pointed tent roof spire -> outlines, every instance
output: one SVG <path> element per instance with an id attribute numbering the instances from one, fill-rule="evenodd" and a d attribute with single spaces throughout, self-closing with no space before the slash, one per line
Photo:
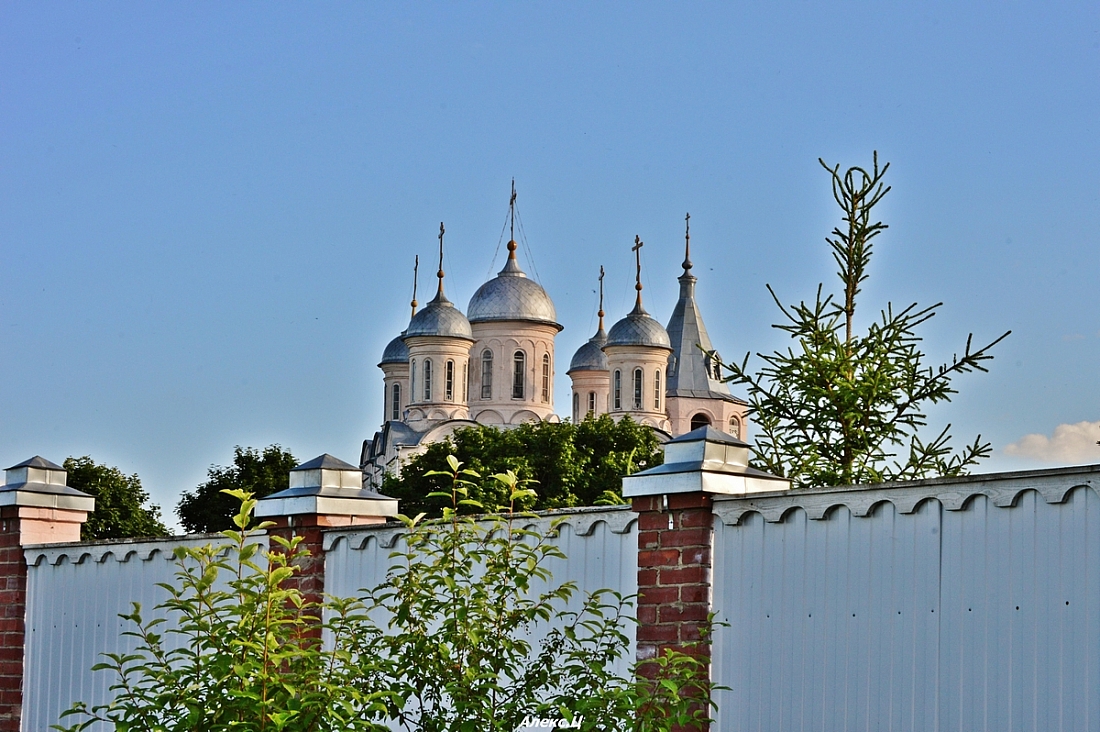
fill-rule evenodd
<path id="1" fill-rule="evenodd" d="M 689 228 L 685 237 L 685 252 L 684 272 L 678 279 L 680 283 L 680 295 L 666 328 L 673 350 L 666 379 L 667 396 L 702 398 L 713 398 L 737 402 L 741 401 L 730 394 L 729 387 L 716 373 L 714 361 L 705 354 L 714 350 L 695 299 L 695 284 L 698 280 L 691 273 Z"/>

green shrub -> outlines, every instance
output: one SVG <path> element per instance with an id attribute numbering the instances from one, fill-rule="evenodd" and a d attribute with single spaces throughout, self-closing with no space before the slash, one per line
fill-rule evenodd
<path id="1" fill-rule="evenodd" d="M 303 553 L 296 540 L 279 540 L 278 551 L 262 551 L 261 536 L 246 528 L 256 502 L 247 494 L 233 493 L 242 503 L 226 545 L 177 550 L 178 586 L 165 586 L 171 597 L 159 607 L 174 619 L 144 622 L 138 606 L 128 616 L 140 645 L 133 654 L 111 654 L 97 667 L 117 674 L 112 703 L 90 709 L 81 702 L 67 713 L 83 720 L 67 730 L 84 730 L 97 721 L 114 723 L 114 730 L 158 732 L 245 730 L 327 731 L 388 729 L 393 724 L 410 732 L 514 732 L 527 718 L 565 720 L 584 730 L 659 732 L 677 725 L 696 726 L 706 719 L 709 707 L 697 701 L 711 692 L 703 656 L 670 651 L 651 661 L 644 677 L 634 662 L 624 676 L 616 673 L 630 647 L 626 631 L 632 599 L 609 590 L 595 592 L 570 609 L 576 586 L 570 582 L 555 584 L 547 564 L 564 556 L 553 542 L 557 529 L 528 528 L 534 515 L 513 510 L 535 496 L 511 471 L 492 476 L 508 503 L 503 513 L 478 520 L 459 511 L 485 509 L 468 495 L 480 476 L 449 456 L 446 470 L 431 473 L 450 484 L 436 495 L 451 503 L 440 520 L 400 517 L 407 529 L 404 548 L 393 552 L 385 581 L 351 599 L 327 599 L 322 607 L 311 606 L 289 582 Z M 180 650 L 166 650 L 162 632 L 178 635 Z M 529 639 L 539 630 L 546 631 L 537 644 Z"/>
<path id="2" fill-rule="evenodd" d="M 379 691 L 374 679 L 361 673 L 349 630 L 348 603 L 330 603 L 333 617 L 326 625 L 336 642 L 332 651 L 323 649 L 317 630 L 321 608 L 306 601 L 301 592 L 287 584 L 296 569 L 292 563 L 305 554 L 298 537 L 290 541 L 275 536 L 276 551 L 266 550 L 265 524 L 247 529 L 256 501 L 249 493 L 229 491 L 241 504 L 233 520 L 238 529 L 222 532 L 227 542 L 198 548 L 178 547 L 174 555 L 179 568 L 175 585 L 163 584 L 170 598 L 158 606 L 170 619 L 144 620 L 139 603 L 124 618 L 136 628 L 123 634 L 139 640 L 134 653 L 110 654 L 93 669 L 113 671 L 117 678 L 112 702 L 91 708 L 81 701 L 62 716 L 81 719 L 72 727 L 54 727 L 74 732 L 104 721 L 118 732 L 218 732 L 223 730 L 306 731 L 373 731 L 387 729 L 378 723 L 388 692 Z"/>

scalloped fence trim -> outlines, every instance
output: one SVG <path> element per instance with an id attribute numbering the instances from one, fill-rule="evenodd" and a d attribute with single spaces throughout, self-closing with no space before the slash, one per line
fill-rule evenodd
<path id="1" fill-rule="evenodd" d="M 44 545 L 31 546 L 24 549 L 27 566 L 31 568 L 46 565 L 58 565 L 62 563 L 81 564 L 87 562 L 104 563 L 111 559 L 118 563 L 127 563 L 133 558 L 147 562 L 157 558 L 167 561 L 174 561 L 173 552 L 176 547 L 186 546 L 195 548 L 225 540 L 220 535 L 203 535 L 201 536 L 175 537 L 137 542 L 128 540 L 116 542 Z M 225 551 L 230 549 L 227 543 Z"/>
<path id="2" fill-rule="evenodd" d="M 758 514 L 771 523 L 782 522 L 791 511 L 802 509 L 811 520 L 824 520 L 837 508 L 846 507 L 854 517 L 868 517 L 880 504 L 891 503 L 899 514 L 913 514 L 924 501 L 936 500 L 948 511 L 963 511 L 976 496 L 986 496 L 995 506 L 1006 508 L 1015 506 L 1021 494 L 1030 491 L 1038 492 L 1049 505 L 1063 503 L 1072 490 L 1089 487 L 1100 495 L 1100 466 L 1084 466 L 1084 469 L 1060 469 L 1025 473 L 970 476 L 960 479 L 942 479 L 874 486 L 798 491 L 770 494 L 758 494 L 748 498 L 715 496 L 713 512 L 725 525 L 736 526 L 750 513 Z"/>
<path id="3" fill-rule="evenodd" d="M 575 536 L 591 536 L 598 524 L 604 524 L 614 534 L 627 534 L 638 519 L 628 506 L 613 506 L 539 512 L 536 519 L 523 519 L 518 524 L 524 528 L 548 529 L 551 524 L 556 522 L 561 526 L 570 526 Z M 350 550 L 357 551 L 364 550 L 372 539 L 380 548 L 391 549 L 406 532 L 403 526 L 390 523 L 363 526 L 352 529 L 328 530 L 324 538 L 324 551 L 331 551 L 342 542 L 346 542 Z"/>

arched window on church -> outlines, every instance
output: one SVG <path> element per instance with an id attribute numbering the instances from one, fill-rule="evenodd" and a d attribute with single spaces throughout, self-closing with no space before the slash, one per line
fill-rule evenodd
<path id="1" fill-rule="evenodd" d="M 574 391 L 573 396 L 573 404 L 572 408 L 573 414 L 573 420 L 574 424 L 580 421 L 580 394 Z"/>
<path id="2" fill-rule="evenodd" d="M 525 399 L 525 365 L 526 357 L 524 351 L 515 351 L 513 361 L 513 372 L 512 399 Z"/>
<path id="3" fill-rule="evenodd" d="M 401 394 L 401 387 L 399 383 L 395 383 L 392 387 L 391 408 L 391 414 L 390 419 L 395 421 L 400 420 L 401 414 L 400 404 Z"/>
<path id="4" fill-rule="evenodd" d="M 622 410 L 621 392 L 622 388 L 621 370 L 615 370 L 613 378 L 613 404 L 615 410 Z"/>
<path id="5" fill-rule="evenodd" d="M 455 365 L 453 360 L 447 360 L 445 367 L 445 400 L 449 402 L 454 402 L 454 387 Z"/>
<path id="6" fill-rule="evenodd" d="M 544 403 L 550 403 L 551 381 L 551 360 L 549 354 L 544 354 L 542 358 L 542 380 L 541 401 Z"/>
<path id="7" fill-rule="evenodd" d="M 729 433 L 740 440 L 742 437 L 741 428 L 742 430 L 741 421 L 736 415 L 729 418 Z"/>
<path id="8" fill-rule="evenodd" d="M 594 416 L 596 411 L 596 392 L 589 392 L 588 397 L 588 415 Z"/>
<path id="9" fill-rule="evenodd" d="M 415 402 L 417 393 L 416 388 L 417 363 L 414 358 L 410 363 L 410 393 L 409 397 L 411 402 Z"/>
<path id="10" fill-rule="evenodd" d="M 423 366 L 423 401 L 431 401 L 432 397 L 432 361 L 429 359 L 425 359 Z"/>
<path id="11" fill-rule="evenodd" d="M 655 411 L 660 411 L 662 404 L 662 387 L 661 370 L 658 368 L 655 372 L 654 385 L 654 397 L 653 402 Z"/>
<path id="12" fill-rule="evenodd" d="M 467 360 L 463 366 L 462 393 L 462 403 L 468 403 L 468 393 L 469 377 L 468 370 L 469 365 Z"/>
<path id="13" fill-rule="evenodd" d="M 704 413 L 697 413 L 691 418 L 690 429 L 694 430 L 702 427 L 711 425 L 711 420 L 709 416 Z"/>
<path id="14" fill-rule="evenodd" d="M 633 373 L 633 408 L 641 411 L 643 403 L 643 372 L 641 368 L 636 368 Z"/>
<path id="15" fill-rule="evenodd" d="M 487 349 L 482 352 L 481 363 L 481 400 L 492 399 L 492 391 L 493 355 L 491 350 Z"/>

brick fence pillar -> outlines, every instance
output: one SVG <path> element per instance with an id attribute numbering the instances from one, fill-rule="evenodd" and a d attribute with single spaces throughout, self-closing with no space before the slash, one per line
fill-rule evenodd
<path id="1" fill-rule="evenodd" d="M 268 532 L 271 537 L 279 536 L 289 540 L 296 536 L 302 536 L 300 547 L 308 550 L 309 556 L 299 558 L 295 563 L 299 570 L 288 583 L 299 590 L 308 602 L 323 601 L 325 564 L 323 534 L 325 529 L 385 522 L 396 515 L 398 500 L 362 488 L 363 475 L 361 469 L 325 453 L 290 470 L 290 488 L 258 500 L 256 516 L 276 523 Z M 278 546 L 272 541 L 272 550 L 278 550 Z"/>
<path id="2" fill-rule="evenodd" d="M 655 659 L 665 648 L 705 655 L 701 648 L 689 645 L 705 638 L 711 606 L 712 532 L 711 498 L 704 493 L 633 498 L 633 510 L 638 513 L 638 588 L 639 594 L 637 642 L 638 660 Z"/>
<path id="3" fill-rule="evenodd" d="M 705 426 L 669 441 L 664 447 L 664 464 L 623 478 L 623 496 L 632 500 L 633 510 L 638 513 L 638 586 L 639 594 L 637 640 L 638 660 L 643 662 L 660 656 L 666 649 L 690 653 L 704 661 L 704 678 L 720 685 L 721 679 L 710 679 L 710 643 L 697 643 L 709 637 L 709 614 L 714 610 L 711 593 L 715 554 L 712 506 L 712 495 L 739 495 L 788 489 L 790 482 L 748 467 L 749 445 L 737 438 Z M 645 663 L 641 672 L 650 676 L 657 667 Z M 701 709 L 710 701 L 701 696 L 699 701 Z"/>
<path id="4" fill-rule="evenodd" d="M 60 466 L 38 456 L 6 469 L 6 483 L 0 490 L 0 732 L 19 732 L 21 725 L 25 648 L 26 602 L 28 573 L 24 552 L 25 545 L 80 541 L 80 528 L 94 508 L 94 497 L 66 486 L 66 471 Z"/>
<path id="5" fill-rule="evenodd" d="M 307 603 L 319 603 L 323 600 L 324 588 L 324 555 L 322 530 L 326 527 L 324 523 L 325 517 L 313 514 L 269 518 L 276 525 L 268 529 L 268 538 L 278 536 L 289 541 L 298 535 L 302 537 L 299 548 L 308 551 L 308 556 L 299 557 L 294 563 L 298 571 L 287 580 L 287 586 L 301 592 Z M 272 540 L 269 547 L 274 551 L 281 551 L 281 547 Z"/>
<path id="6" fill-rule="evenodd" d="M 0 512 L 0 732 L 18 732 L 20 725 L 23 674 L 27 568 L 19 539 L 18 518 L 10 516 L 10 507 L 4 507 Z"/>

